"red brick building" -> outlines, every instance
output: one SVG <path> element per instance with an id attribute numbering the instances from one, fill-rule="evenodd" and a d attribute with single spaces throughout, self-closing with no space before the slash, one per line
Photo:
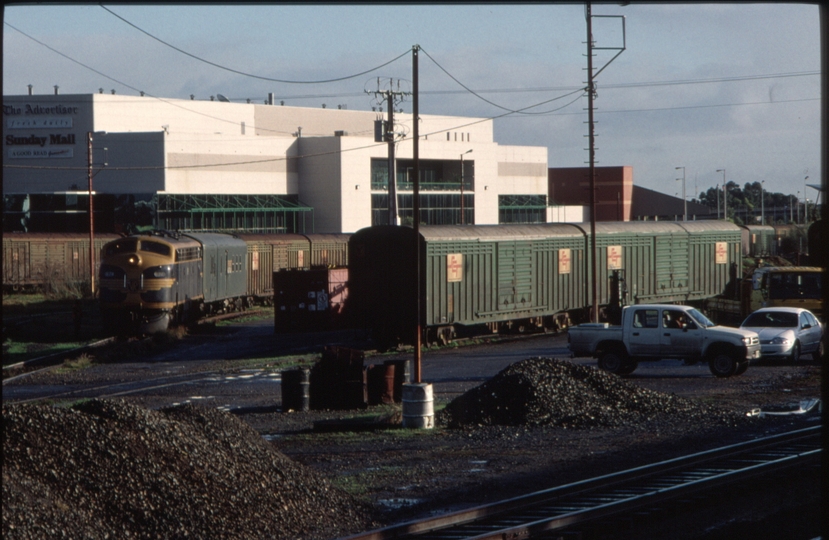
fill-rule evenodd
<path id="1" fill-rule="evenodd" d="M 617 167 L 595 167 L 596 205 L 596 221 L 630 221 L 632 217 L 631 209 L 633 190 L 633 166 L 619 166 Z M 589 206 L 590 200 L 590 183 L 588 166 L 574 168 L 548 168 L 548 197 L 550 205 L 576 205 Z"/>

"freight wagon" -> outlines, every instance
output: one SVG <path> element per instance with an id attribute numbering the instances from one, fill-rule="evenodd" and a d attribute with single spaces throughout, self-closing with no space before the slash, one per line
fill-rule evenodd
<path id="1" fill-rule="evenodd" d="M 2 281 L 4 290 L 15 291 L 38 289 L 53 290 L 60 287 L 90 287 L 90 270 L 89 235 L 69 233 L 24 233 L 14 232 L 3 234 L 3 276 Z M 96 265 L 100 262 L 100 255 L 103 245 L 119 236 L 112 234 L 95 234 L 94 239 Z"/>
<path id="2" fill-rule="evenodd" d="M 415 232 L 409 227 L 377 226 L 359 230 L 349 241 L 349 302 L 346 307 L 355 325 L 372 331 L 380 346 L 414 342 L 415 327 L 422 328 L 424 342 L 446 342 L 461 333 L 485 330 L 491 332 L 557 330 L 590 317 L 592 252 L 589 223 L 479 226 L 420 226 L 418 238 L 419 263 L 415 261 Z M 610 283 L 614 272 L 625 280 L 625 303 L 689 303 L 719 294 L 741 271 L 741 229 L 731 222 L 625 222 L 596 224 L 597 302 L 604 309 L 613 295 Z M 420 278 L 419 288 L 415 286 L 418 263 Z M 417 317 L 417 299 L 421 307 Z"/>

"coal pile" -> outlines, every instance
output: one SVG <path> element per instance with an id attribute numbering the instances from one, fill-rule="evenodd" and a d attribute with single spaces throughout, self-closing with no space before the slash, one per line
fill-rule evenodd
<path id="1" fill-rule="evenodd" d="M 372 528 L 367 510 L 347 494 L 335 488 L 316 473 L 287 458 L 245 423 L 225 412 L 189 405 L 153 411 L 119 401 L 95 400 L 64 408 L 42 405 L 3 405 L 3 537 L 10 538 L 330 538 Z"/>
<path id="2" fill-rule="evenodd" d="M 731 425 L 745 420 L 745 415 L 717 408 L 676 396 L 647 390 L 609 373 L 590 367 L 581 366 L 564 360 L 545 358 L 531 358 L 511 365 L 483 384 L 468 391 L 451 402 L 438 414 L 438 422 L 449 427 L 499 426 L 552 426 L 568 428 L 612 427 L 641 425 L 651 420 L 692 422 L 696 420 Z"/>

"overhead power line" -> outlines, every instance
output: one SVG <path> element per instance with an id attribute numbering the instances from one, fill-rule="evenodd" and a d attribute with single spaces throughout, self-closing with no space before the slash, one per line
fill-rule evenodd
<path id="1" fill-rule="evenodd" d="M 220 69 L 241 75 L 266 81 L 290 84 L 315 84 L 337 82 L 347 80 L 366 75 L 384 67 L 411 53 L 409 49 L 395 58 L 383 64 L 362 72 L 342 77 L 324 80 L 306 81 L 278 79 L 247 73 L 215 63 L 197 56 L 181 49 L 153 35 L 115 13 L 104 6 L 99 6 L 117 18 L 151 38 L 166 46 L 194 59 Z"/>

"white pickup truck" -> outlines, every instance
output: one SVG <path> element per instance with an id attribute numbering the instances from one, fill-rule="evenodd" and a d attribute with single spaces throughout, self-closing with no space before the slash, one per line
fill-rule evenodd
<path id="1" fill-rule="evenodd" d="M 695 308 L 677 305 L 643 304 L 623 307 L 621 325 L 613 326 L 606 323 L 589 323 L 571 327 L 568 332 L 568 340 L 571 353 L 576 357 L 588 356 L 598 358 L 598 368 L 620 375 L 633 373 L 640 361 L 654 361 L 664 359 L 682 359 L 687 363 L 708 362 L 711 372 L 718 377 L 728 377 L 744 373 L 751 361 L 761 357 L 758 333 L 716 325 Z"/>

